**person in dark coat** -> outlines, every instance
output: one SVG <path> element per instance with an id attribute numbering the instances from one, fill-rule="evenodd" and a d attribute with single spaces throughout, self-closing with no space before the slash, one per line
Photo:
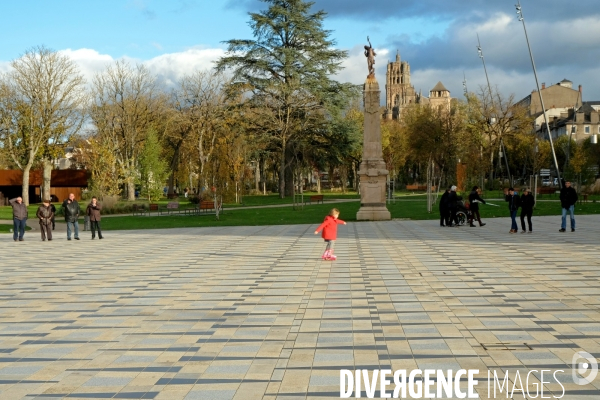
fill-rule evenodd
<path id="1" fill-rule="evenodd" d="M 13 237 L 14 241 L 24 241 L 24 236 L 27 218 L 28 218 L 28 210 L 26 205 L 23 201 L 22 197 L 19 197 L 9 200 L 9 204 L 12 206 L 13 212 Z"/>
<path id="2" fill-rule="evenodd" d="M 36 216 L 39 220 L 42 241 L 45 241 L 47 236 L 48 241 L 52 241 L 52 231 L 51 227 L 54 216 L 50 203 L 50 199 L 45 199 L 42 205 L 40 205 L 36 213 Z"/>
<path id="3" fill-rule="evenodd" d="M 485 204 L 485 201 L 480 197 L 481 191 L 478 186 L 474 186 L 468 197 L 471 214 L 469 222 L 470 227 L 475 227 L 472 221 L 476 218 L 479 223 L 479 226 L 487 225 L 481 221 L 479 210 L 479 203 Z"/>
<path id="4" fill-rule="evenodd" d="M 505 195 L 505 201 L 508 202 L 508 207 L 510 212 L 511 220 L 511 230 L 508 232 L 512 234 L 518 232 L 518 226 L 516 221 L 516 217 L 518 210 L 520 206 L 520 198 L 515 190 L 512 187 L 504 191 Z"/>
<path id="5" fill-rule="evenodd" d="M 450 227 L 455 226 L 457 227 L 460 226 L 458 220 L 457 213 L 458 201 L 462 200 L 462 197 L 457 195 L 456 191 L 457 187 L 453 185 L 451 188 L 448 198 L 448 206 L 450 217 L 450 222 L 446 225 Z"/>
<path id="6" fill-rule="evenodd" d="M 522 195 L 520 200 L 521 206 L 521 212 L 520 216 L 522 231 L 521 233 L 526 233 L 525 217 L 527 217 L 527 221 L 529 229 L 528 233 L 532 233 L 532 219 L 533 209 L 535 205 L 535 199 L 533 195 L 529 189 L 525 189 Z"/>
<path id="7" fill-rule="evenodd" d="M 64 201 L 62 205 L 63 211 L 67 225 L 67 239 L 71 241 L 71 233 L 73 229 L 74 235 L 75 240 L 79 240 L 79 230 L 78 221 L 80 210 L 78 202 L 75 199 L 75 194 L 71 193 L 68 198 Z"/>
<path id="8" fill-rule="evenodd" d="M 570 215 L 571 232 L 575 232 L 574 204 L 578 201 L 578 196 L 575 190 L 571 185 L 571 182 L 565 182 L 564 186 L 560 192 L 560 198 L 562 209 L 562 220 L 560 232 L 566 232 L 566 219 L 567 211 Z"/>
<path id="9" fill-rule="evenodd" d="M 92 240 L 95 239 L 95 232 L 97 229 L 99 239 L 103 239 L 100 224 L 101 218 L 101 214 L 100 212 L 102 208 L 98 202 L 96 197 L 92 197 L 91 201 L 86 210 L 86 214 L 89 218 L 91 226 L 92 236 Z"/>
<path id="10" fill-rule="evenodd" d="M 448 187 L 442 196 L 441 196 L 439 204 L 440 220 L 440 226 L 443 227 L 447 225 L 445 224 L 449 224 L 449 214 L 448 199 L 450 192 L 450 187 Z"/>

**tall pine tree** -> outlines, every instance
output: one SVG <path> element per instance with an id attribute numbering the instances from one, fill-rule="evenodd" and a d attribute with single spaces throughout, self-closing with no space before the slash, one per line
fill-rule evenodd
<path id="1" fill-rule="evenodd" d="M 227 54 L 217 62 L 217 70 L 231 69 L 235 82 L 250 94 L 249 98 L 256 117 L 253 121 L 255 130 L 268 136 L 271 148 L 276 149 L 279 166 L 279 186 L 280 198 L 291 193 L 293 177 L 292 164 L 294 160 L 294 140 L 311 130 L 305 122 L 310 120 L 309 114 L 326 113 L 330 96 L 350 89 L 348 85 L 343 85 L 329 78 L 341 69 L 340 64 L 347 55 L 345 51 L 335 49 L 335 41 L 329 38 L 331 32 L 323 28 L 323 22 L 326 15 L 324 11 L 310 12 L 314 3 L 301 0 L 260 0 L 268 4 L 268 9 L 257 13 L 249 13 L 254 39 L 235 39 L 224 42 L 228 45 Z"/>

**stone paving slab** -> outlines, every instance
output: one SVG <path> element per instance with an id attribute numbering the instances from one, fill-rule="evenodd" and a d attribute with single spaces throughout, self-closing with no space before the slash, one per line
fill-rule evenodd
<path id="1" fill-rule="evenodd" d="M 0 399 L 110 398 L 129 399 L 339 399 L 340 369 L 480 369 L 479 379 L 486 380 L 488 369 L 528 372 L 533 369 L 563 369 L 560 379 L 566 390 L 565 399 L 597 399 L 600 394 L 600 377 L 585 387 L 571 383 L 571 357 L 581 349 L 600 359 L 600 261 L 597 253 L 600 239 L 600 216 L 577 216 L 578 232 L 559 233 L 558 217 L 534 217 L 534 234 L 508 234 L 508 219 L 490 219 L 484 228 L 440 228 L 435 221 L 354 222 L 339 228 L 335 263 L 320 260 L 324 242 L 313 234 L 316 225 L 207 228 L 105 232 L 105 240 L 90 240 L 90 232 L 81 232 L 82 240 L 66 242 L 66 233 L 57 233 L 53 242 L 41 242 L 37 232 L 26 233 L 24 242 L 13 243 L 11 235 L 0 235 Z M 545 385 L 545 395 L 560 395 L 562 389 L 555 383 Z"/>

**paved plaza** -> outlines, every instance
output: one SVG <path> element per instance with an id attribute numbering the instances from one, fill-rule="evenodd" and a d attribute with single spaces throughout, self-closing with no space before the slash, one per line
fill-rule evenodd
<path id="1" fill-rule="evenodd" d="M 67 242 L 65 233 L 57 233 L 53 242 L 40 242 L 39 232 L 26 232 L 25 241 L 14 243 L 10 234 L 0 235 L 1 279 L 0 294 L 0 399 L 44 399 L 63 398 L 100 399 L 328 399 L 340 397 L 340 369 L 453 369 L 480 369 L 481 390 L 487 386 L 487 370 L 520 372 L 524 380 L 528 370 L 565 370 L 556 374 L 566 392 L 562 399 L 597 399 L 600 395 L 600 375 L 592 384 L 580 386 L 571 382 L 571 357 L 581 349 L 600 359 L 600 216 L 577 216 L 578 232 L 559 233 L 560 216 L 534 218 L 534 234 L 509 234 L 509 219 L 488 219 L 485 227 L 440 228 L 437 221 L 361 222 L 340 226 L 335 263 L 320 260 L 324 241 L 314 234 L 315 225 L 210 228 L 105 232 L 105 239 L 92 241 L 89 232 L 81 232 L 82 240 Z M 561 396 L 562 388 L 551 376 L 545 387 L 545 396 Z M 528 383 L 539 382 L 537 373 L 530 375 Z"/>

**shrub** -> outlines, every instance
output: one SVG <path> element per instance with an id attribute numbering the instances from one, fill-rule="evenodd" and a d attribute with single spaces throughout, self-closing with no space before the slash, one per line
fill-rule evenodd
<path id="1" fill-rule="evenodd" d="M 102 205 L 103 209 L 109 209 L 114 208 L 117 203 L 118 203 L 119 197 L 117 196 L 104 196 L 102 199 Z"/>

